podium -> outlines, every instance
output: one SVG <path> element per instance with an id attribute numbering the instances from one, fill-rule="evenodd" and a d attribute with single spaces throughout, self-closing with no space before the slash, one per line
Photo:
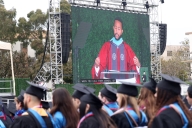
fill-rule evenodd
<path id="1" fill-rule="evenodd" d="M 119 71 L 111 70 L 109 71 L 101 72 L 100 77 L 100 79 L 116 79 L 116 82 L 109 82 L 111 83 L 106 82 L 108 83 L 104 82 L 107 84 L 120 84 L 122 83 L 118 81 L 123 81 L 127 82 L 136 83 L 136 75 L 138 75 L 138 73 L 133 71 L 128 72 L 124 71 Z"/>

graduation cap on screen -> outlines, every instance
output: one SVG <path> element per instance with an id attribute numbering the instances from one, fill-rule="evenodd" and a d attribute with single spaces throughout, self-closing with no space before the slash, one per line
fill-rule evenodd
<path id="1" fill-rule="evenodd" d="M 100 91 L 102 95 L 103 95 L 108 98 L 109 98 L 113 101 L 116 101 L 117 97 L 116 96 L 117 90 L 109 85 L 105 84 L 105 87 L 100 90 L 102 91 Z"/>
<path id="2" fill-rule="evenodd" d="M 162 82 L 161 80 L 157 85 L 158 88 L 166 90 L 171 92 L 177 95 L 180 95 L 181 91 L 180 83 L 181 84 L 185 84 L 185 82 L 184 82 L 178 78 L 173 76 L 170 76 L 166 74 L 162 74 L 161 72 L 160 76 L 161 75 L 163 79 L 162 78 Z"/>
<path id="3" fill-rule="evenodd" d="M 123 81 L 118 81 L 121 83 L 123 83 L 118 87 L 117 92 L 118 93 L 120 93 L 135 97 L 138 95 L 138 91 L 137 87 L 141 87 L 142 85 L 134 83 L 127 82 Z"/>
<path id="4" fill-rule="evenodd" d="M 39 99 L 43 99 L 45 97 L 46 98 L 45 94 L 46 96 L 46 91 L 49 90 L 45 85 L 46 84 L 37 84 L 27 81 L 27 82 L 30 86 L 26 89 L 25 93 L 35 96 Z"/>
<path id="5" fill-rule="evenodd" d="M 72 96 L 75 98 L 79 99 L 84 95 L 90 93 L 90 92 L 93 93 L 95 92 L 95 89 L 88 87 L 83 84 L 79 83 L 76 84 L 72 87 L 76 90 L 75 91 Z"/>
<path id="6" fill-rule="evenodd" d="M 24 95 L 25 91 L 23 90 L 21 90 L 20 95 L 16 98 L 21 102 L 23 102 L 24 98 Z"/>
<path id="7" fill-rule="evenodd" d="M 13 102 L 9 102 L 8 107 L 8 111 L 14 115 L 16 111 L 16 104 Z"/>
<path id="8" fill-rule="evenodd" d="M 191 84 L 188 88 L 187 93 L 188 91 L 188 95 L 191 99 L 192 97 L 192 86 Z"/>
<path id="9" fill-rule="evenodd" d="M 150 90 L 155 94 L 156 92 L 156 88 L 157 82 L 151 77 L 149 77 L 150 81 L 144 83 L 143 86 L 144 87 L 145 87 Z"/>

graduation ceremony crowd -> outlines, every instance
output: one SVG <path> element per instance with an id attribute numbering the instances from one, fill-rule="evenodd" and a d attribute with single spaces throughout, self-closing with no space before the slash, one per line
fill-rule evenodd
<path id="1" fill-rule="evenodd" d="M 192 111 L 187 106 L 183 101 L 181 97 L 181 89 L 180 84 L 185 83 L 178 78 L 164 74 L 161 74 L 162 80 L 158 83 L 152 78 L 147 82 L 142 85 L 133 83 L 123 82 L 116 89 L 111 86 L 106 84 L 99 92 L 98 96 L 95 95 L 95 89 L 91 88 L 80 83 L 75 84 L 73 87 L 74 91 L 72 97 L 66 88 L 58 88 L 53 91 L 52 96 L 52 103 L 43 100 L 46 92 L 46 88 L 30 82 L 28 82 L 29 86 L 26 90 L 22 90 L 19 96 L 15 98 L 15 104 L 10 102 L 8 107 L 4 107 L 1 100 L 0 109 L 0 128 L 133 128 L 137 127 L 160 128 L 192 128 Z M 192 105 L 192 86 L 189 86 L 186 97 L 190 105 Z M 138 91 L 138 87 L 140 87 L 140 91 Z M 14 110 L 15 107 L 17 111 Z"/>

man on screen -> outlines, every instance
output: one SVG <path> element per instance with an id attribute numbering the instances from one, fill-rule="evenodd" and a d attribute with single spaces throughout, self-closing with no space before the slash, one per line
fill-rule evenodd
<path id="1" fill-rule="evenodd" d="M 113 32 L 114 30 L 114 37 L 109 41 L 104 43 L 99 53 L 97 58 L 95 60 L 95 64 L 93 65 L 91 73 L 92 73 L 92 78 L 95 79 L 100 79 L 101 72 L 105 71 L 114 70 L 122 72 L 129 72 L 129 71 L 133 72 L 133 71 L 137 73 L 136 78 L 136 83 L 140 83 L 140 74 L 139 76 L 140 63 L 134 52 L 129 45 L 125 42 L 121 36 L 122 36 L 123 32 L 123 23 L 121 19 L 120 18 L 116 18 L 114 21 Z"/>

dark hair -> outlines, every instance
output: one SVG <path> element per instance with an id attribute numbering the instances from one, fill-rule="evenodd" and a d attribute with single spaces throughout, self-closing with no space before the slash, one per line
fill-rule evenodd
<path id="1" fill-rule="evenodd" d="M 153 92 L 147 88 L 145 87 L 143 87 L 142 89 L 141 87 L 140 94 L 137 101 L 138 101 L 138 105 L 140 106 L 141 101 L 145 101 L 145 106 L 146 104 L 145 108 L 146 106 L 146 110 L 144 110 L 148 118 L 148 120 L 152 118 L 155 114 L 155 104 L 156 100 Z"/>
<path id="2" fill-rule="evenodd" d="M 21 102 L 16 96 L 14 100 L 14 101 L 18 103 L 21 103 L 21 106 L 19 107 L 24 108 L 24 104 L 22 100 Z"/>
<path id="3" fill-rule="evenodd" d="M 85 102 L 81 102 L 79 107 L 80 119 L 85 115 L 85 111 L 86 107 L 87 104 Z"/>
<path id="4" fill-rule="evenodd" d="M 98 128 L 117 128 L 116 125 L 113 120 L 109 117 L 107 113 L 100 108 L 98 108 L 94 105 L 89 104 L 90 106 L 89 110 L 87 111 L 89 112 L 93 112 L 93 114 L 96 119 L 99 123 L 100 127 Z M 80 114 L 82 118 L 85 114 L 85 109 L 87 104 L 85 102 L 81 102 L 79 110 L 80 110 Z"/>
<path id="5" fill-rule="evenodd" d="M 114 21 L 114 25 L 116 20 L 120 22 L 121 22 L 122 26 L 123 29 L 123 22 L 121 18 L 120 17 L 116 17 Z"/>
<path id="6" fill-rule="evenodd" d="M 188 95 L 191 99 L 192 97 L 192 92 L 188 91 L 187 90 L 188 93 Z"/>
<path id="7" fill-rule="evenodd" d="M 176 95 L 170 91 L 164 89 L 158 88 L 156 103 L 156 108 L 155 112 L 157 113 L 163 106 L 173 104 L 174 102 L 178 102 L 179 105 L 183 111 L 187 118 L 189 122 L 189 125 L 187 126 L 192 126 L 192 121 L 191 114 L 187 107 L 186 106 L 183 102 L 180 96 L 181 95 Z M 152 123 L 154 118 L 152 119 L 151 119 L 149 123 L 149 127 L 150 127 Z"/>
<path id="8" fill-rule="evenodd" d="M 115 102 L 109 98 L 105 96 L 101 93 L 102 94 L 100 94 L 102 98 L 105 97 L 106 98 L 108 102 Z"/>
<path id="9" fill-rule="evenodd" d="M 57 111 L 60 111 L 63 115 L 64 116 L 65 116 L 67 124 L 65 128 L 73 128 L 77 127 L 79 119 L 79 115 L 74 105 L 73 106 L 72 98 L 69 93 L 65 88 L 57 88 L 53 93 L 53 106 L 50 112 L 53 116 Z"/>

